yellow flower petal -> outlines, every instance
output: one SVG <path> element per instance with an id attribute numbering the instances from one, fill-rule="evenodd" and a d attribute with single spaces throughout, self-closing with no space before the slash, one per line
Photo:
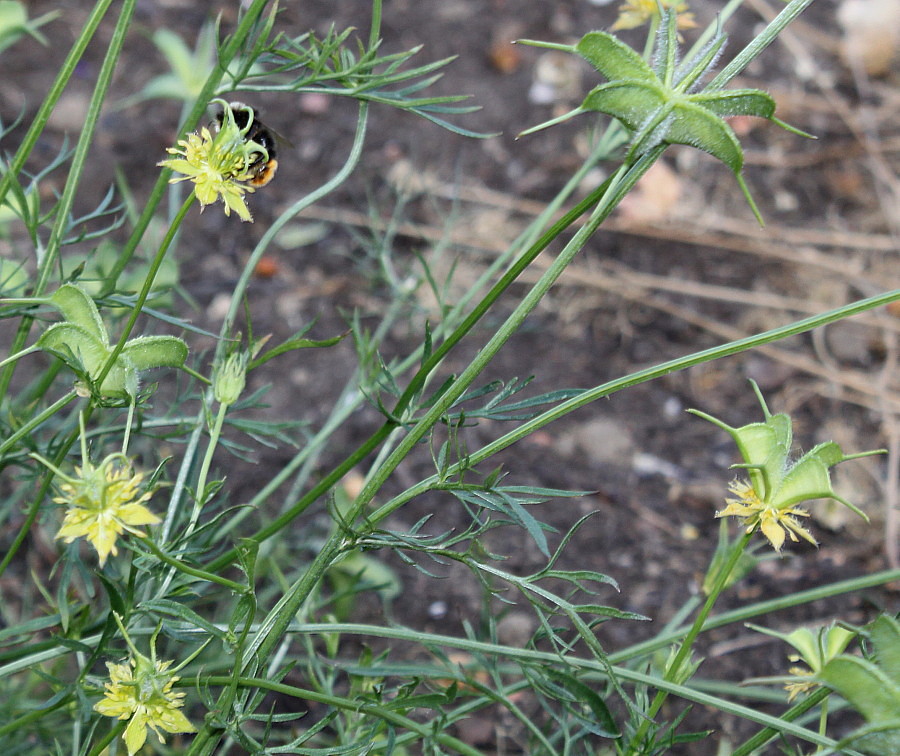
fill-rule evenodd
<path id="1" fill-rule="evenodd" d="M 99 466 L 86 465 L 83 471 L 76 468 L 77 477 L 59 487 L 62 495 L 54 500 L 69 505 L 62 524 L 55 537 L 69 543 L 83 536 L 97 550 L 100 566 L 104 565 L 109 555 L 118 555 L 116 543 L 118 537 L 126 531 L 141 537 L 147 535 L 134 526 L 159 523 L 160 519 L 142 504 L 153 494 L 149 491 L 139 495 L 139 488 L 144 476 L 132 473 L 131 463 L 119 453 L 108 456 Z"/>
<path id="2" fill-rule="evenodd" d="M 148 508 L 138 503 L 132 503 L 121 506 L 117 511 L 117 518 L 123 523 L 128 526 L 156 524 L 161 522 L 161 518 L 152 513 Z"/>
<path id="3" fill-rule="evenodd" d="M 138 654 L 137 660 L 131 659 L 129 664 L 107 664 L 111 681 L 105 685 L 105 697 L 93 707 L 100 714 L 124 720 L 130 718 L 123 737 L 130 756 L 136 753 L 146 742 L 148 727 L 153 730 L 161 742 L 166 742 L 161 730 L 167 733 L 187 733 L 197 731 L 181 710 L 185 693 L 172 691 L 172 687 L 179 678 L 167 673 L 172 661 L 158 662 Z"/>
<path id="4" fill-rule="evenodd" d="M 156 721 L 157 725 L 169 733 L 191 733 L 196 732 L 196 729 L 187 718 L 179 709 L 168 708 L 161 711 Z"/>
<path id="5" fill-rule="evenodd" d="M 134 756 L 145 743 L 147 734 L 145 717 L 142 712 L 138 712 L 132 718 L 125 730 L 123 738 L 127 747 L 129 756 Z"/>
<path id="6" fill-rule="evenodd" d="M 764 535 L 775 549 L 780 552 L 783 546 L 785 538 L 785 531 L 774 518 L 765 516 L 760 519 L 760 528 Z"/>

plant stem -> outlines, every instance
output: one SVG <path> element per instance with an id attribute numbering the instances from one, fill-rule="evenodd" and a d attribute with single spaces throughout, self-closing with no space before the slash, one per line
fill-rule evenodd
<path id="1" fill-rule="evenodd" d="M 75 390 L 70 390 L 69 392 L 35 416 L 31 418 L 0 444 L 0 456 L 2 456 L 19 441 L 22 437 L 27 435 L 36 428 L 59 411 L 77 397 Z"/>
<path id="2" fill-rule="evenodd" d="M 134 9 L 136 0 L 125 0 L 90 101 L 84 124 L 76 146 L 68 176 L 60 198 L 54 211 L 55 219 L 44 255 L 38 262 L 37 278 L 32 291 L 33 296 L 41 296 L 45 290 L 58 255 L 63 233 L 70 217 L 70 213 L 89 150 L 92 144 L 97 121 Z M 94 32 L 110 2 L 100 2 L 95 8 L 86 27 L 66 62 L 74 67 L 83 52 L 80 42 L 86 44 Z M 21 350 L 29 334 L 34 318 L 30 315 L 25 315 L 20 322 L 10 350 L 15 353 Z M 0 375 L 0 396 L 7 396 L 16 364 L 6 366 Z M 25 140 L 34 132 L 34 141 L 42 130 L 50 113 L 42 107 Z M 18 153 L 8 173 L 10 180 L 22 168 L 20 163 L 14 173 L 19 157 Z M 22 164 L 33 146 L 33 142 L 27 143 L 20 149 Z M 0 182 L 0 198 L 4 195 L 8 184 Z M 73 71 L 69 71 L 64 82 L 58 76 L 57 83 L 66 84 Z M 55 96 L 54 104 L 59 95 L 54 87 L 50 94 Z"/>
<path id="3" fill-rule="evenodd" d="M 206 110 L 209 101 L 215 94 L 225 73 L 247 38 L 269 0 L 253 0 L 233 33 L 227 37 L 218 52 L 218 65 L 213 67 L 202 87 L 192 108 L 176 138 L 180 139 L 190 130 L 194 128 Z M 132 257 L 155 213 L 165 191 L 172 173 L 172 169 L 163 169 L 149 195 L 142 212 L 138 219 L 115 264 L 106 278 L 101 297 L 109 294 L 114 290 L 119 277 Z"/>
<path id="4" fill-rule="evenodd" d="M 0 203 L 4 199 L 11 184 L 19 174 L 48 121 L 57 102 L 68 83 L 86 48 L 113 0 L 97 0 L 84 26 L 62 65 L 48 93 L 44 98 L 41 105 L 10 164 L 0 175 Z"/>
<path id="5" fill-rule="evenodd" d="M 54 473 L 49 469 L 44 473 L 42 483 L 38 488 L 27 515 L 15 538 L 0 563 L 0 577 L 3 574 L 27 536 L 31 527 L 36 519 L 54 477 Z M 60 466 L 78 437 L 78 432 L 72 432 L 61 445 L 53 461 L 53 466 Z M 76 397 L 74 391 L 60 400 L 42 414 L 46 414 L 58 404 L 60 408 Z"/>
<path id="6" fill-rule="evenodd" d="M 145 275 L 145 279 L 120 336 L 107 361 L 94 380 L 96 385 L 100 386 L 124 348 L 133 330 L 135 324 L 149 295 L 158 272 L 163 262 L 168 249 L 187 213 L 196 198 L 195 192 L 191 192 L 184 201 L 179 211 L 171 223 Z"/>
<path id="7" fill-rule="evenodd" d="M 669 664 L 663 676 L 663 681 L 672 682 L 677 679 L 684 663 L 689 657 L 694 643 L 699 635 L 718 597 L 731 580 L 731 574 L 758 527 L 749 532 L 745 532 L 740 540 L 735 544 L 729 557 L 720 570 L 708 597 L 684 638 L 676 654 Z M 631 741 L 630 754 L 637 754 L 643 746 L 643 742 L 654 718 L 667 698 L 668 692 L 659 689 L 640 726 Z"/>
<path id="8" fill-rule="evenodd" d="M 780 719 L 788 722 L 792 722 L 825 700 L 832 692 L 826 688 L 820 688 L 812 693 L 799 703 L 780 715 Z M 769 742 L 779 736 L 779 730 L 770 727 L 766 727 L 734 750 L 731 756 L 748 756 L 757 752 Z"/>
<path id="9" fill-rule="evenodd" d="M 734 77 L 738 75 L 771 44 L 776 40 L 782 31 L 816 0 L 792 0 L 762 32 L 754 37 L 752 41 L 736 56 L 732 59 L 708 85 L 705 90 L 711 92 L 725 87 Z"/>
<path id="10" fill-rule="evenodd" d="M 483 756 L 481 751 L 452 736 L 442 732 L 435 732 L 432 727 L 404 716 L 391 707 L 324 693 L 272 681 L 264 678 L 240 677 L 237 681 L 241 687 L 253 690 L 268 690 L 283 696 L 324 704 L 327 706 L 356 713 L 365 713 L 417 733 L 423 739 L 434 739 L 436 743 L 466 756 Z M 234 680 L 230 677 L 213 675 L 202 679 L 202 685 L 231 685 Z M 195 749 L 191 748 L 188 754 L 193 754 Z M 193 682 L 185 679 L 182 684 Z"/>
<path id="11" fill-rule="evenodd" d="M 774 329 L 686 355 L 605 383 L 579 394 L 524 422 L 513 430 L 467 455 L 466 464 L 472 468 L 539 429 L 580 408 L 623 389 L 701 364 L 743 352 L 789 336 L 800 334 L 859 313 L 900 300 L 900 288 L 849 304 L 822 314 L 809 317 Z M 440 479 L 436 473 L 414 485 L 396 497 L 386 502 L 368 516 L 370 524 L 377 524 L 408 500 L 432 488 Z M 461 468 L 460 463 L 454 463 L 443 473 L 450 476 L 458 474 Z"/>
<path id="12" fill-rule="evenodd" d="M 624 164 L 609 182 L 605 183 L 605 191 L 588 221 L 582 226 L 502 325 L 479 351 L 474 359 L 447 390 L 441 395 L 416 423 L 366 484 L 348 515 L 348 520 L 352 521 L 361 514 L 383 484 L 409 452 L 432 428 L 471 384 L 520 326 L 577 254 L 625 195 L 656 160 L 665 148 L 664 144 L 651 150 L 632 165 Z M 404 403 L 411 400 L 417 383 L 421 384 L 432 367 L 426 362 L 398 402 L 398 409 L 403 409 Z M 449 338 L 432 356 L 432 363 L 438 354 L 443 355 L 445 344 L 456 342 Z M 464 334 L 473 323 L 470 318 L 457 331 Z M 514 279 L 507 275 L 502 279 L 508 286 Z M 500 291 L 495 287 L 490 301 L 499 296 Z M 550 243 L 544 236 L 535 246 Z M 518 263 L 511 270 L 520 270 Z M 401 415 L 396 408 L 394 414 Z M 483 307 L 481 302 L 476 311 Z"/>

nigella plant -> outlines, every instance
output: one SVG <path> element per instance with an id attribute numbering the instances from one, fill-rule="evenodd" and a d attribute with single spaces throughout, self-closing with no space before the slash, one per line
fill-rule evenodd
<path id="1" fill-rule="evenodd" d="M 592 111 L 604 113 L 618 119 L 632 134 L 625 162 L 633 161 L 661 144 L 685 144 L 709 153 L 727 165 L 734 173 L 747 201 L 761 224 L 762 219 L 742 176 L 743 152 L 736 135 L 724 118 L 745 115 L 765 118 L 794 133 L 810 136 L 775 118 L 775 100 L 764 91 L 752 89 L 726 90 L 711 86 L 702 87 L 703 81 L 715 66 L 726 41 L 725 35 L 719 32 L 693 56 L 679 63 L 677 37 L 677 15 L 674 9 L 668 9 L 657 34 L 653 63 L 648 63 L 639 53 L 611 34 L 600 31 L 589 32 L 574 46 L 522 40 L 527 44 L 570 52 L 582 57 L 609 80 L 590 91 L 579 107 L 559 117 L 522 132 L 528 134 L 582 113 Z"/>
<path id="2" fill-rule="evenodd" d="M 726 499 L 727 507 L 717 513 L 717 517 L 734 516 L 740 518 L 749 533 L 759 529 L 777 552 L 781 552 L 787 536 L 796 543 L 800 537 L 816 546 L 816 540 L 797 518 L 809 517 L 809 513 L 800 507 L 803 502 L 818 499 L 834 499 L 867 520 L 865 513 L 834 491 L 828 470 L 841 462 L 886 452 L 882 449 L 846 455 L 837 443 L 830 441 L 819 444 L 796 460 L 791 460 L 792 420 L 786 413 L 771 414 L 756 382 L 750 381 L 763 411 L 764 420 L 735 428 L 695 408 L 688 411 L 710 422 L 731 435 L 744 461 L 733 466 L 746 471 L 750 481 L 736 480 L 728 487 L 735 498 Z"/>

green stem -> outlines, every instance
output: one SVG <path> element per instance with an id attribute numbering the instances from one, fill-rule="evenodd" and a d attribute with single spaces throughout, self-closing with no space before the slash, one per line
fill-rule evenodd
<path id="1" fill-rule="evenodd" d="M 71 703 L 72 696 L 68 695 L 60 698 L 48 706 L 37 709 L 29 712 L 16 719 L 9 721 L 4 725 L 0 725 L 0 736 L 15 732 L 34 722 L 39 720 L 51 712 L 61 707 Z"/>
<path id="2" fill-rule="evenodd" d="M 819 726 L 819 733 L 824 736 L 827 732 L 828 708 L 829 699 L 827 697 L 823 699 L 820 711 Z M 821 752 L 822 748 L 817 746 L 817 752 Z"/>
<path id="3" fill-rule="evenodd" d="M 370 480 L 346 516 L 352 522 L 362 513 L 368 502 L 394 468 L 464 391 L 537 305 L 555 281 L 620 200 L 653 163 L 665 147 L 659 147 L 632 166 L 624 165 L 607 185 L 606 191 L 588 222 L 578 231 L 550 268 L 531 289 L 521 303 L 460 377 L 411 430 Z M 303 573 L 266 617 L 254 640 L 241 656 L 240 669 L 258 659 L 266 659 L 280 641 L 297 612 L 337 557 L 347 546 L 344 533 L 338 530 L 332 534 Z M 387 423 L 370 440 L 392 432 L 391 424 Z M 412 396 L 409 387 L 405 395 Z M 209 569 L 216 569 L 215 563 Z"/>
<path id="4" fill-rule="evenodd" d="M 900 580 L 900 569 L 893 569 L 855 578 L 765 601 L 752 604 L 714 616 L 704 625 L 704 631 L 742 622 L 763 615 L 849 593 L 854 593 Z M 621 664 L 646 655 L 669 645 L 685 634 L 687 627 L 677 627 L 656 637 L 611 654 L 610 658 L 614 663 Z"/>
<path id="5" fill-rule="evenodd" d="M 127 721 L 116 721 L 114 726 L 96 743 L 87 756 L 99 756 L 107 751 L 108 747 L 112 741 L 123 733 L 128 723 Z"/>
<path id="6" fill-rule="evenodd" d="M 790 723 L 794 721 L 828 698 L 832 691 L 825 688 L 819 688 L 793 707 L 780 715 L 780 719 Z M 776 728 L 766 727 L 734 750 L 731 756 L 749 756 L 760 751 L 765 745 L 779 736 L 780 732 Z"/>
<path id="7" fill-rule="evenodd" d="M 580 408 L 623 389 L 701 364 L 743 352 L 778 340 L 809 331 L 836 321 L 900 300 L 900 288 L 853 303 L 822 314 L 809 317 L 765 332 L 686 355 L 605 383 L 569 399 L 525 422 L 503 436 L 468 454 L 465 463 L 469 467 L 475 466 L 543 427 Z M 395 498 L 386 502 L 368 516 L 369 524 L 377 524 L 407 501 L 434 487 L 441 477 L 436 474 L 411 487 Z M 453 476 L 461 471 L 461 463 L 456 463 L 445 471 L 444 475 Z"/>
<path id="8" fill-rule="evenodd" d="M 41 261 L 37 281 L 34 288 L 34 294 L 39 296 L 45 290 L 58 255 L 66 228 L 87 160 L 88 153 L 93 144 L 97 124 L 134 12 L 136 0 L 124 0 L 122 7 L 98 76 L 73 156 L 70 170 L 62 194 L 55 210 L 55 222 L 48 239 L 45 259 Z"/>
<path id="9" fill-rule="evenodd" d="M 171 223 L 155 255 L 145 276 L 143 284 L 117 343 L 113 349 L 107 361 L 94 380 L 96 385 L 100 386 L 124 348 L 133 330 L 135 324 L 149 295 L 158 272 L 163 262 L 168 249 L 187 213 L 196 198 L 195 192 L 191 192 L 183 203 L 179 211 Z"/>
<path id="10" fill-rule="evenodd" d="M 604 185 L 605 190 L 589 220 L 580 228 L 541 277 L 532 287 L 512 313 L 480 350 L 474 359 L 447 390 L 438 398 L 402 439 L 392 453 L 370 478 L 347 517 L 350 522 L 360 515 L 398 465 L 463 394 L 505 343 L 509 340 L 609 214 L 665 149 L 663 145 L 655 148 L 643 156 L 634 165 L 625 165 Z M 393 414 L 399 416 L 424 382 L 427 375 L 437 364 L 436 359 L 443 356 L 454 340 L 448 338 L 419 371 L 401 397 Z M 480 315 L 500 294 L 496 287 L 474 311 Z M 502 280 L 507 287 L 523 268 L 519 260 Z M 457 341 L 475 321 L 470 317 L 454 333 L 453 338 Z M 536 245 L 547 245 L 546 234 Z M 523 258 L 529 257 L 530 249 Z"/>
<path id="11" fill-rule="evenodd" d="M 366 635 L 376 634 L 382 637 L 407 638 L 414 634 L 426 646 L 458 648 L 511 660 L 518 659 L 532 663 L 560 664 L 559 654 L 477 641 L 464 638 L 434 635 L 429 633 L 410 633 L 402 629 L 381 627 L 375 628 L 338 623 L 330 624 L 304 625 L 291 629 L 295 632 L 328 633 L 348 633 L 359 632 Z M 719 709 L 726 709 L 729 713 L 771 728 L 775 731 L 791 735 L 821 746 L 834 747 L 837 742 L 812 730 L 798 726 L 782 718 L 769 715 L 752 708 L 724 700 L 693 689 L 667 682 L 651 675 L 623 667 L 615 667 L 613 671 L 620 679 L 651 687 L 658 686 L 689 701 Z M 607 673 L 602 664 L 596 660 L 567 657 L 565 661 L 579 668 L 597 673 L 605 678 Z M 280 685 L 266 679 L 238 677 L 240 684 L 274 690 L 273 686 Z M 211 676 L 201 680 L 213 685 L 232 685 L 234 680 L 233 676 Z M 346 699 L 333 700 L 322 701 L 342 708 L 347 705 Z M 202 752 L 195 749 L 196 741 L 188 754 L 194 755 Z M 215 736 L 214 732 L 206 732 L 206 741 Z M 186 685 L 195 683 L 185 678 L 180 684 Z M 289 695 L 294 695 L 290 690 L 282 690 Z M 377 710 L 371 710 L 374 715 L 378 715 Z M 326 695 L 314 692 L 318 696 Z"/>
<path id="12" fill-rule="evenodd" d="M 99 0 L 94 6 L 83 28 L 64 61 L 48 93 L 44 99 L 21 144 L 6 170 L 0 176 L 0 202 L 2 202 L 13 180 L 18 176 L 42 133 L 58 100 L 68 83 L 86 48 L 113 0 Z"/>
<path id="13" fill-rule="evenodd" d="M 33 430 L 55 414 L 77 397 L 76 391 L 72 390 L 46 408 L 39 414 L 31 418 L 0 444 L 0 458 L 23 437 L 27 435 Z"/>
<path id="14" fill-rule="evenodd" d="M 663 680 L 670 683 L 677 679 L 684 663 L 690 656 L 694 643 L 702 630 L 718 597 L 731 580 L 731 575 L 757 528 L 749 532 L 745 532 L 741 539 L 734 546 L 728 559 L 722 567 L 704 604 L 681 643 L 678 650 L 665 671 Z M 644 740 L 655 716 L 659 711 L 668 696 L 665 690 L 659 689 L 646 715 L 631 741 L 629 753 L 636 754 L 642 749 Z"/>
<path id="15" fill-rule="evenodd" d="M 43 259 L 38 259 L 38 271 L 32 294 L 40 297 L 45 290 L 58 255 L 63 233 L 70 217 L 70 212 L 92 142 L 96 125 L 121 48 L 124 37 L 131 20 L 136 0 L 125 0 L 91 98 L 85 121 L 76 146 L 71 165 L 63 191 L 54 211 L 55 219 Z M 28 337 L 34 318 L 30 315 L 25 315 L 20 322 L 13 342 L 10 348 L 12 352 L 20 351 Z M 14 362 L 0 373 L 0 396 L 6 396 L 16 366 Z M 44 108 L 42 108 L 34 125 L 36 138 L 45 124 L 45 120 L 37 127 Z M 99 23 L 102 12 L 98 17 L 96 13 L 89 20 Z M 98 4 L 96 11 L 102 6 L 104 14 L 109 2 Z M 3 184 L 0 188 L 0 197 L 5 193 Z M 91 36 L 96 27 L 91 27 Z"/>
<path id="16" fill-rule="evenodd" d="M 222 577 L 214 573 L 194 568 L 187 565 L 182 561 L 166 554 L 161 550 L 149 539 L 141 537 L 140 542 L 159 559 L 173 568 L 173 571 L 177 571 L 202 580 L 218 584 L 238 594 L 242 594 L 247 591 L 247 587 L 241 584 Z"/>
<path id="17" fill-rule="evenodd" d="M 201 465 L 196 486 L 193 505 L 187 526 L 184 532 L 178 536 L 180 541 L 185 542 L 194 530 L 201 514 L 203 507 L 206 502 L 205 488 L 213 456 L 219 440 L 229 405 L 220 403 L 214 424 L 210 431 L 209 441 Z M 165 594 L 175 574 L 174 568 L 166 576 L 157 592 L 159 596 Z M 187 572 L 189 571 L 177 560 L 169 558 L 164 560 L 172 566 Z M 237 592 L 244 591 L 242 585 Z M 214 573 L 203 572 L 204 575 L 209 575 Z M 213 582 L 219 582 L 218 578 Z M 202 572 L 198 570 L 194 572 Z"/>
<path id="18" fill-rule="evenodd" d="M 481 751 L 454 737 L 443 732 L 437 731 L 428 724 L 423 724 L 400 714 L 394 708 L 315 691 L 272 681 L 264 678 L 241 677 L 237 680 L 241 687 L 253 690 L 267 690 L 280 695 L 302 700 L 323 704 L 328 707 L 356 713 L 364 713 L 416 733 L 423 739 L 432 739 L 442 747 L 451 749 L 466 756 L 483 756 Z M 221 685 L 232 685 L 233 678 L 226 676 L 208 676 L 194 681 L 182 680 L 180 684 Z M 196 753 L 192 744 L 189 754 Z"/>
<path id="19" fill-rule="evenodd" d="M 0 563 L 0 575 L 1 577 L 23 543 L 39 513 L 43 502 L 51 485 L 54 475 L 51 470 L 47 470 L 44 475 L 27 515 L 15 538 Z M 73 432 L 62 443 L 52 463 L 54 467 L 60 466 L 78 437 L 78 432 Z M 61 407 L 76 397 L 72 391 L 71 393 L 56 403 L 50 409 L 57 406 Z"/>
<path id="20" fill-rule="evenodd" d="M 220 403 L 213 426 L 210 430 L 209 442 L 201 466 L 198 476 L 196 493 L 194 505 L 184 536 L 186 538 L 192 533 L 198 521 L 206 500 L 205 491 L 206 484 L 215 450 L 217 447 L 229 406 L 230 405 Z"/>
<path id="21" fill-rule="evenodd" d="M 763 31 L 754 38 L 735 58 L 731 60 L 709 84 L 704 91 L 711 92 L 725 87 L 734 77 L 738 75 L 771 44 L 776 40 L 782 31 L 806 9 L 814 0 L 792 0 Z"/>
<path id="22" fill-rule="evenodd" d="M 225 73 L 247 38 L 269 0 L 253 0 L 234 32 L 226 38 L 224 45 L 218 50 L 217 63 L 210 72 L 177 136 L 176 141 L 194 128 L 206 111 L 208 103 L 215 94 Z M 119 277 L 134 254 L 146 231 L 168 186 L 168 181 L 172 174 L 172 169 L 163 169 L 150 193 L 140 216 L 135 222 L 133 230 L 125 244 L 116 263 L 105 278 L 105 285 L 100 297 L 107 296 L 114 290 Z"/>

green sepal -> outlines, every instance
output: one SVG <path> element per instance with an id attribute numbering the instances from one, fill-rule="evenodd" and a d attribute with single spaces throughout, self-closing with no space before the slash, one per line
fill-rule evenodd
<path id="1" fill-rule="evenodd" d="M 635 80 L 611 81 L 592 90 L 584 100 L 578 112 L 587 110 L 601 112 L 618 119 L 631 131 L 638 131 L 646 122 L 648 114 L 663 107 L 665 103 L 664 93 L 651 82 Z"/>
<path id="2" fill-rule="evenodd" d="M 654 71 L 635 50 L 608 32 L 595 31 L 587 34 L 575 45 L 575 50 L 606 78 L 611 80 L 622 79 L 640 79 L 645 80 L 656 78 Z"/>
<path id="3" fill-rule="evenodd" d="M 89 376 L 101 366 L 108 355 L 108 348 L 83 326 L 73 323 L 67 322 L 50 325 L 37 340 L 36 345 L 40 349 L 51 353 L 63 360 L 69 367 L 85 376 Z"/>
<path id="4" fill-rule="evenodd" d="M 90 393 L 109 398 L 137 397 L 139 385 L 139 372 L 156 367 L 181 367 L 187 358 L 188 350 L 186 343 L 177 337 L 165 335 L 137 337 L 127 342 L 104 378 L 101 386 L 97 387 L 97 379 L 113 352 L 109 342 L 108 333 L 93 299 L 80 287 L 74 284 L 64 284 L 47 300 L 61 312 L 67 322 L 50 325 L 37 341 L 36 346 L 59 357 L 73 370 Z"/>
<path id="5" fill-rule="evenodd" d="M 120 354 L 131 361 L 133 368 L 139 371 L 160 367 L 182 367 L 188 355 L 188 348 L 185 342 L 177 337 L 166 335 L 137 337 L 128 341 Z"/>
<path id="6" fill-rule="evenodd" d="M 681 144 L 694 147 L 708 153 L 727 165 L 736 176 L 742 171 L 744 157 L 741 146 L 734 132 L 728 124 L 708 108 L 691 100 L 678 102 L 673 108 L 673 115 L 667 123 L 664 139 L 667 143 Z"/>
<path id="7" fill-rule="evenodd" d="M 875 649 L 876 657 L 879 665 L 895 684 L 900 685 L 900 622 L 895 618 L 889 615 L 882 615 L 873 622 L 870 632 L 870 637 Z"/>
<path id="8" fill-rule="evenodd" d="M 775 101 L 769 94 L 759 90 L 747 89 L 738 89 L 734 90 L 719 90 L 708 93 L 702 92 L 692 95 L 692 101 L 718 116 L 725 117 L 743 115 L 771 119 L 774 114 L 776 107 Z"/>
<path id="9" fill-rule="evenodd" d="M 60 311 L 66 321 L 84 328 L 103 344 L 107 344 L 109 340 L 107 331 L 94 301 L 87 293 L 78 286 L 68 283 L 61 286 L 50 298 L 49 302 Z"/>
<path id="10" fill-rule="evenodd" d="M 837 442 L 825 442 L 817 446 L 792 465 L 775 492 L 774 497 L 779 508 L 785 508 L 802 501 L 823 498 L 832 498 L 843 504 L 867 521 L 868 516 L 848 501 L 835 493 L 830 482 L 829 467 L 846 460 Z"/>
<path id="11" fill-rule="evenodd" d="M 607 32 L 594 31 L 587 34 L 573 47 L 528 41 L 533 45 L 577 53 L 610 81 L 590 91 L 578 109 L 521 132 L 520 136 L 532 133 L 587 111 L 602 112 L 620 121 L 634 135 L 625 160 L 632 162 L 660 144 L 682 144 L 703 150 L 731 168 L 748 204 L 762 226 L 763 219 L 742 175 L 744 156 L 739 140 L 724 117 L 746 115 L 765 118 L 794 133 L 810 136 L 774 118 L 776 103 L 766 92 L 751 89 L 690 91 L 712 68 L 725 41 L 724 35 L 718 35 L 707 43 L 695 57 L 677 64 L 676 12 L 668 9 L 660 28 L 652 67 L 638 52 Z"/>
<path id="12" fill-rule="evenodd" d="M 830 468 L 841 462 L 883 452 L 876 450 L 848 455 L 843 452 L 838 444 L 832 441 L 821 443 L 793 463 L 789 459 L 792 442 L 792 426 L 790 417 L 783 413 L 773 415 L 769 410 L 757 385 L 751 382 L 764 414 L 764 421 L 735 428 L 703 412 L 692 409 L 688 411 L 712 423 L 729 434 L 736 444 L 743 461 L 732 467 L 747 470 L 755 493 L 766 506 L 776 509 L 785 509 L 806 500 L 830 498 L 843 504 L 868 521 L 866 514 L 835 492 L 830 481 Z"/>
<path id="13" fill-rule="evenodd" d="M 844 655 L 830 661 L 819 676 L 824 683 L 836 690 L 845 698 L 871 723 L 897 719 L 900 712 L 900 684 L 872 662 L 854 656 Z M 900 729 L 896 735 L 900 739 Z"/>

